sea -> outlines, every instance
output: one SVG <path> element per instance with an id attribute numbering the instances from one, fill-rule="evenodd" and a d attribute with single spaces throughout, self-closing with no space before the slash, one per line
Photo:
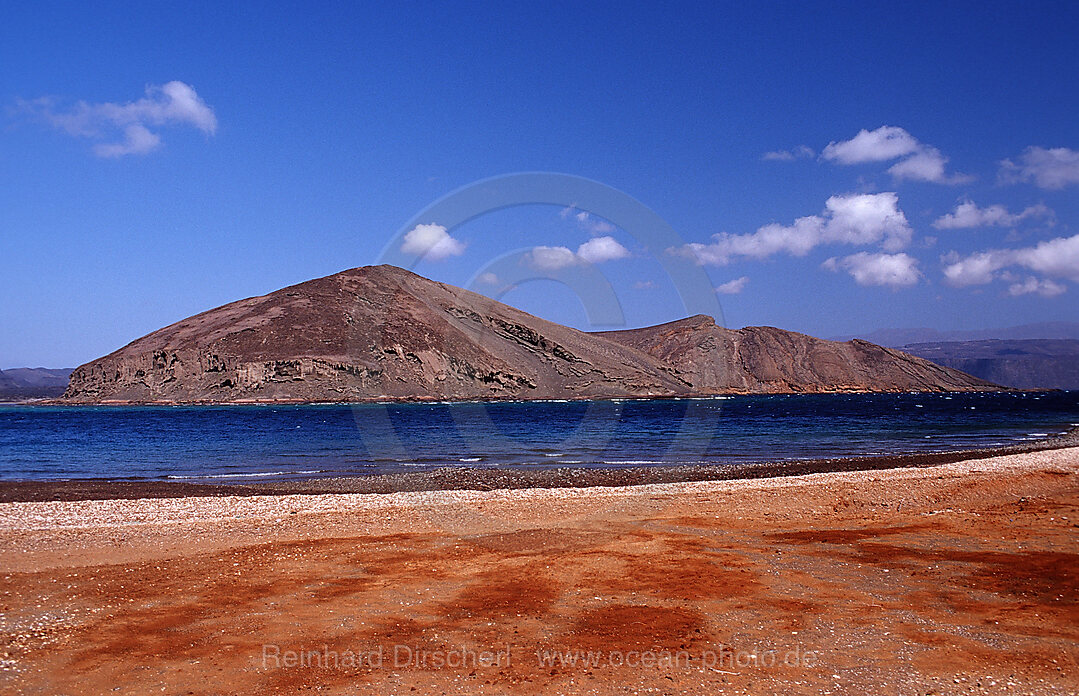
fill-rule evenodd
<path id="1" fill-rule="evenodd" d="M 1016 444 L 1063 433 L 1079 424 L 1079 391 L 997 393 L 777 395 L 729 396 L 699 399 L 562 401 L 473 403 L 181 406 L 0 406 L 0 480 L 123 479 L 227 483 L 340 476 L 357 476 L 452 467 L 500 468 L 639 467 L 691 464 L 721 465 L 941 451 Z"/>

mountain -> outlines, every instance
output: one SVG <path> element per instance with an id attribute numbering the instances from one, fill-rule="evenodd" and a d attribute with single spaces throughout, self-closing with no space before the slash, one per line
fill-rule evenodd
<path id="1" fill-rule="evenodd" d="M 859 338 L 884 346 L 901 348 L 910 345 L 924 343 L 974 341 L 988 340 L 1071 339 L 1079 339 L 1079 322 L 1041 322 L 1011 327 L 992 329 L 941 331 L 929 328 L 880 329 L 862 334 L 833 337 L 829 340 L 844 341 Z"/>
<path id="2" fill-rule="evenodd" d="M 1047 388 L 1079 389 L 1079 339 L 1029 339 L 937 342 L 912 344 L 902 348 L 907 352 L 946 366 L 967 372 L 980 378 L 1011 387 L 1025 389 Z"/>
<path id="3" fill-rule="evenodd" d="M 899 351 L 856 339 L 845 343 L 834 342 L 772 327 L 748 327 L 735 331 L 717 326 L 711 317 L 698 316 L 658 326 L 597 334 L 632 347 L 655 357 L 674 368 L 701 393 L 743 392 L 762 393 L 857 391 L 931 391 L 976 389 L 988 385 L 969 376 Z"/>
<path id="4" fill-rule="evenodd" d="M 20 400 L 34 398 L 54 398 L 63 394 L 68 384 L 72 369 L 26 368 L 10 368 L 6 370 L 0 370 L 0 401 Z"/>
<path id="5" fill-rule="evenodd" d="M 193 402 L 534 399 L 670 396 L 734 392 L 929 391 L 994 389 L 995 385 L 905 354 L 858 341 L 839 344 L 773 328 L 721 329 L 708 317 L 696 317 L 655 327 L 627 331 L 587 333 L 544 320 L 483 296 L 387 265 L 353 269 L 219 307 L 162 328 L 74 371 L 63 398 L 70 402 Z"/>

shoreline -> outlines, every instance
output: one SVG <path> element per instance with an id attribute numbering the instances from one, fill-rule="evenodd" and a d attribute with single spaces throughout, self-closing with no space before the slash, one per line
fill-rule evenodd
<path id="1" fill-rule="evenodd" d="M 857 395 L 882 394 L 928 394 L 1068 391 L 1054 387 L 1023 389 L 999 385 L 965 389 L 912 391 L 907 389 L 875 390 L 856 388 L 840 388 L 815 391 L 782 391 L 766 392 L 734 390 L 721 392 L 688 392 L 611 395 L 601 397 L 572 395 L 531 399 L 514 396 L 493 396 L 482 398 L 465 397 L 423 396 L 396 397 L 389 395 L 342 399 L 321 399 L 317 400 L 294 398 L 261 399 L 255 398 L 220 401 L 204 399 L 175 400 L 106 399 L 81 401 L 59 397 L 49 397 L 10 402 L 0 402 L 0 405 L 19 405 L 89 407 L 159 406 L 164 407 L 233 406 L 338 406 L 382 404 L 387 405 L 410 405 L 493 403 L 535 403 L 603 401 L 709 400 L 740 396 Z"/>
<path id="2" fill-rule="evenodd" d="M 1060 435 L 1053 435 L 1021 444 L 989 448 L 842 458 L 830 458 L 723 465 L 671 465 L 617 468 L 585 468 L 513 469 L 446 467 L 426 471 L 222 484 L 151 480 L 109 479 L 77 479 L 46 481 L 0 481 L 0 503 L 53 501 L 314 495 L 341 493 L 366 494 L 466 490 L 506 490 L 637 486 L 655 484 L 783 478 L 816 474 L 934 467 L 957 462 L 1079 446 L 1079 425 Z"/>
<path id="3" fill-rule="evenodd" d="M 405 492 L 388 495 L 337 494 L 11 503 L 0 505 L 0 548 L 4 549 L 1 681 L 18 693 L 107 692 L 122 683 L 129 693 L 420 693 L 526 694 L 664 693 L 977 693 L 1042 695 L 1074 693 L 1079 655 L 1079 577 L 1074 535 L 1079 527 L 1079 446 L 951 462 L 937 467 L 617 487 Z M 396 659 L 403 649 L 410 654 L 492 650 L 508 657 L 496 664 L 424 664 Z M 310 649 L 325 655 L 385 654 L 386 661 L 298 665 L 265 658 Z M 605 661 L 583 666 L 543 660 L 551 651 L 567 655 L 591 650 Z M 663 667 L 623 658 L 649 653 L 685 655 L 689 660 Z M 812 656 L 812 660 L 752 661 L 771 654 Z"/>

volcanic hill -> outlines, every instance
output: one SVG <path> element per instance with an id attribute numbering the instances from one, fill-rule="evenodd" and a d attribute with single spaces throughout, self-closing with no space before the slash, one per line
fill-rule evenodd
<path id="1" fill-rule="evenodd" d="M 910 355 L 858 340 L 839 343 L 769 327 L 721 328 L 709 317 L 697 316 L 649 328 L 590 333 L 552 323 L 472 292 L 430 280 L 391 265 L 353 269 L 219 307 L 172 324 L 76 369 L 62 398 L 67 402 L 210 403 L 400 400 L 559 399 L 759 393 L 865 391 L 962 391 L 998 389 L 994 384 Z"/>

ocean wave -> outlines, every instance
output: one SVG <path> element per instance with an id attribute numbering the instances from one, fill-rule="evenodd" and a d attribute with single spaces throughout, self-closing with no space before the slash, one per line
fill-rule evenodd
<path id="1" fill-rule="evenodd" d="M 483 457 L 466 457 L 464 458 L 459 458 L 458 461 L 463 462 L 474 462 L 481 461 Z"/>
<path id="2" fill-rule="evenodd" d="M 208 479 L 231 478 L 268 477 L 302 474 L 314 474 L 325 473 L 321 470 L 299 470 L 297 471 L 286 471 L 239 473 L 215 474 L 187 475 L 168 475 L 164 478 L 171 479 Z"/>

